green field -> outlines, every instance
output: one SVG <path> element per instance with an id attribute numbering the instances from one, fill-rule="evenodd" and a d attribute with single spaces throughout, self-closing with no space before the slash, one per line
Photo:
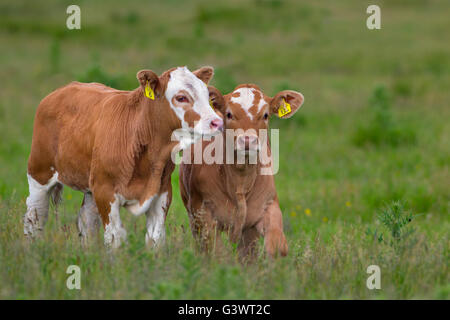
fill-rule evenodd
<path id="1" fill-rule="evenodd" d="M 73 1 L 9 1 L 0 3 L 0 299 L 399 299 L 448 299 L 450 290 L 449 272 L 450 196 L 450 2 L 446 0 L 318 1 L 254 0 L 250 1 L 139 1 L 75 1 L 81 8 L 81 30 L 67 30 L 66 9 Z M 215 66 L 216 74 L 212 84 L 227 94 L 239 83 L 257 83 L 269 96 L 287 88 L 303 92 L 306 104 L 289 120 L 272 119 L 271 128 L 280 128 L 280 169 L 276 181 L 290 251 L 286 259 L 267 260 L 262 254 L 254 264 L 241 265 L 232 246 L 220 257 L 212 258 L 197 252 L 178 190 L 178 169 L 172 176 L 174 198 L 168 214 L 166 246 L 157 252 L 144 247 L 145 217 L 137 218 L 123 210 L 122 218 L 129 235 L 127 245 L 111 255 L 99 244 L 84 250 L 80 245 L 75 222 L 82 195 L 68 188 L 64 190 L 64 201 L 57 216 L 51 211 L 44 237 L 31 243 L 24 239 L 22 222 L 28 190 L 26 172 L 35 111 L 41 99 L 51 91 L 73 80 L 101 82 L 122 89 L 135 89 L 138 85 L 135 75 L 138 70 L 148 68 L 160 73 L 177 65 L 187 65 L 191 70 L 206 64 Z M 381 6 L 382 30 L 366 29 L 366 8 L 370 3 Z M 66 268 L 74 263 L 82 268 L 81 290 L 68 290 Z M 366 267 L 377 264 L 381 269 L 381 290 L 368 290 Z"/>

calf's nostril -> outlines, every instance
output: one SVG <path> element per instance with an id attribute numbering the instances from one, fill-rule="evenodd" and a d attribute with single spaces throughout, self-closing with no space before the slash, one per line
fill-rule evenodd
<path id="1" fill-rule="evenodd" d="M 220 119 L 215 119 L 211 121 L 210 126 L 213 129 L 219 129 L 219 130 L 221 129 L 223 125 L 223 121 Z"/>
<path id="2" fill-rule="evenodd" d="M 258 148 L 258 137 L 256 136 L 252 136 L 239 135 L 236 139 L 237 148 L 244 150 L 257 150 Z"/>

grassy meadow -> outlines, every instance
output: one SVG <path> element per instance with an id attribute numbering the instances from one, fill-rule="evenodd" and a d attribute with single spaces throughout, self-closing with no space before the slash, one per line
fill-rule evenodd
<path id="1" fill-rule="evenodd" d="M 81 30 L 68 30 L 66 9 L 73 1 L 7 1 L 0 5 L 0 299 L 413 299 L 448 299 L 450 292 L 449 262 L 450 152 L 450 4 L 447 0 L 321 1 L 247 0 L 243 1 L 126 1 L 75 1 L 81 8 Z M 186 65 L 191 69 L 210 64 L 216 69 L 213 84 L 226 94 L 240 83 L 256 83 L 270 96 L 283 89 L 299 90 L 305 97 L 305 105 L 289 120 L 271 119 L 271 128 L 280 128 L 280 169 L 275 178 L 290 250 L 286 258 L 271 261 L 260 255 L 257 262 L 247 265 L 239 264 L 232 244 L 222 257 L 211 258 L 197 252 L 189 227 L 187 215 L 179 195 L 177 168 L 172 177 L 174 197 L 166 222 L 167 240 L 165 247 L 156 252 L 144 247 L 145 216 L 135 217 L 123 210 L 122 219 L 128 232 L 128 243 L 112 256 L 99 244 L 84 250 L 80 244 L 75 222 L 82 196 L 66 187 L 58 216 L 51 210 L 44 237 L 33 242 L 24 239 L 22 221 L 28 193 L 26 170 L 31 143 L 34 113 L 41 99 L 53 90 L 73 80 L 101 82 L 120 89 L 133 89 L 139 86 L 134 74 L 146 67 L 159 73 L 178 65 Z M 381 6 L 382 30 L 368 30 L 366 9 L 371 3 Z M 66 268 L 74 264 L 81 267 L 81 290 L 68 290 Z M 366 286 L 368 265 L 378 265 L 381 270 L 381 289 L 369 290 Z"/>

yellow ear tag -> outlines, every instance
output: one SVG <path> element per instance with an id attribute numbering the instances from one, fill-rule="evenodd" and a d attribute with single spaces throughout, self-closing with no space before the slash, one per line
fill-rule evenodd
<path id="1" fill-rule="evenodd" d="M 215 110 L 214 108 L 212 99 L 209 99 L 209 103 L 212 109 Z"/>
<path id="2" fill-rule="evenodd" d="M 145 96 L 152 100 L 155 100 L 154 93 L 147 80 L 147 83 L 145 87 Z"/>
<path id="3" fill-rule="evenodd" d="M 287 114 L 291 112 L 291 108 L 290 104 L 286 102 L 284 98 L 283 99 L 283 105 L 279 107 L 278 111 L 278 115 L 280 118 Z"/>

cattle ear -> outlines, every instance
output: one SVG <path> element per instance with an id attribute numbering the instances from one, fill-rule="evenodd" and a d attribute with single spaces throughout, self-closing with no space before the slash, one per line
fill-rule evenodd
<path id="1" fill-rule="evenodd" d="M 289 118 L 295 114 L 302 105 L 304 101 L 304 96 L 300 93 L 295 91 L 289 90 L 284 90 L 275 95 L 272 99 L 270 103 L 270 110 L 272 114 L 277 114 L 281 118 Z"/>
<path id="2" fill-rule="evenodd" d="M 225 108 L 225 100 L 223 96 L 220 91 L 216 88 L 212 86 L 208 86 L 209 95 L 209 99 L 211 106 L 214 110 L 216 113 L 220 113 L 220 114 L 223 119 L 223 115 Z"/>
<path id="3" fill-rule="evenodd" d="M 194 71 L 193 74 L 196 76 L 206 84 L 208 85 L 214 74 L 214 70 L 213 67 L 207 66 L 206 66 Z"/>
<path id="4" fill-rule="evenodd" d="M 145 90 L 145 88 L 148 84 L 158 98 L 160 96 L 163 94 L 162 89 L 162 87 L 159 78 L 157 74 L 150 70 L 140 70 L 137 74 L 136 76 L 139 82 L 141 87 Z"/>

